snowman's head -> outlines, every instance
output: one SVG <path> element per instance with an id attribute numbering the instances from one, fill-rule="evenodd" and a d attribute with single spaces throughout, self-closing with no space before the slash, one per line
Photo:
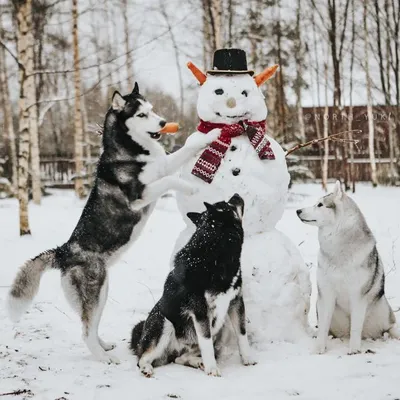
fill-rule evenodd
<path id="1" fill-rule="evenodd" d="M 256 121 L 261 121 L 266 119 L 267 115 L 267 109 L 263 95 L 252 77 L 248 74 L 236 75 L 209 75 L 206 81 L 201 87 L 198 99 L 197 106 L 198 115 L 202 120 L 211 122 L 232 124 L 245 119 Z"/>
<path id="2" fill-rule="evenodd" d="M 265 103 L 265 99 L 259 87 L 260 85 L 273 76 L 278 66 L 271 67 L 254 77 L 247 73 L 235 74 L 208 74 L 206 75 L 191 63 L 188 63 L 188 66 L 198 80 L 201 86 L 197 104 L 197 110 L 199 118 L 208 122 L 232 124 L 244 120 L 261 121 L 266 119 L 267 115 L 267 108 Z"/>

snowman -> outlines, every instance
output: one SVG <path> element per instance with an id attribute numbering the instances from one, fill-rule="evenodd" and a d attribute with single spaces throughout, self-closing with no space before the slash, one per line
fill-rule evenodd
<path id="1" fill-rule="evenodd" d="M 197 105 L 200 122 L 194 135 L 205 135 L 216 128 L 220 130 L 219 138 L 186 163 L 181 170 L 180 176 L 199 189 L 192 195 L 177 193 L 178 208 L 187 225 L 180 235 L 176 243 L 174 254 L 185 245 L 195 230 L 195 225 L 185 216 L 189 212 L 200 212 L 204 210 L 204 202 L 212 203 L 230 198 L 235 192 L 241 195 L 245 202 L 243 225 L 245 236 L 242 253 L 243 290 L 250 337 L 259 347 L 273 340 L 285 340 L 295 342 L 308 336 L 307 318 L 311 288 L 308 271 L 297 249 L 291 241 L 275 227 L 284 212 L 290 177 L 287 168 L 284 151 L 278 143 L 266 134 L 267 109 L 260 86 L 274 74 L 278 66 L 268 68 L 258 75 L 247 69 L 246 54 L 242 49 L 221 49 L 214 52 L 213 69 L 204 74 L 193 63 L 188 63 L 189 68 L 201 85 Z"/>

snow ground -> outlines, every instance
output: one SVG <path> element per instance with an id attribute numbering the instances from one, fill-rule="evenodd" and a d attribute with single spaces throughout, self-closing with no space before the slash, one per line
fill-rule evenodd
<path id="1" fill-rule="evenodd" d="M 347 343 L 336 340 L 330 340 L 328 352 L 324 355 L 312 355 L 312 340 L 305 343 L 269 343 L 262 352 L 256 351 L 259 364 L 248 368 L 241 365 L 237 354 L 221 363 L 223 378 L 212 378 L 197 370 L 177 365 L 170 365 L 156 369 L 155 377 L 151 379 L 142 378 L 136 366 L 136 359 L 127 351 L 128 340 L 133 324 L 143 318 L 160 296 L 165 278 L 169 269 L 168 262 L 175 240 L 183 225 L 173 198 L 161 199 L 141 237 L 110 272 L 110 293 L 100 328 L 101 337 L 118 345 L 114 352 L 123 362 L 119 365 L 104 365 L 94 360 L 81 340 L 79 320 L 66 303 L 61 290 L 57 271 L 51 271 L 43 277 L 40 291 L 33 306 L 16 327 L 9 321 L 4 310 L 4 299 L 17 269 L 25 260 L 48 248 L 63 243 L 69 236 L 79 217 L 84 203 L 76 199 L 72 192 L 54 191 L 54 195 L 44 199 L 42 206 L 30 205 L 32 237 L 19 238 L 17 204 L 15 200 L 0 200 L 0 394 L 28 388 L 34 394 L 24 396 L 42 400 L 67 399 L 121 399 L 130 398 L 140 400 L 179 398 L 187 400 L 206 399 L 253 399 L 346 400 L 350 399 L 375 400 L 400 400 L 400 343 L 393 340 L 364 343 L 364 348 L 376 352 L 347 357 Z M 394 309 L 400 308 L 400 273 L 395 267 L 400 261 L 400 188 L 373 188 L 359 185 L 355 197 L 377 238 L 387 273 L 387 295 Z M 314 276 L 318 245 L 316 228 L 302 224 L 295 215 L 295 208 L 312 204 L 323 193 L 318 185 L 295 185 L 291 191 L 290 202 L 279 226 L 299 247 Z M 315 307 L 310 312 L 311 323 L 315 324 Z M 23 399 L 24 395 L 9 397 L 15 399 Z"/>

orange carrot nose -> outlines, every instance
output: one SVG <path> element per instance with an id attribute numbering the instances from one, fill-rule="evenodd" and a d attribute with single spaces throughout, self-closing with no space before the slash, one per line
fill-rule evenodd
<path id="1" fill-rule="evenodd" d="M 276 71 L 279 67 L 280 66 L 276 64 L 276 65 L 266 68 L 265 70 L 255 76 L 254 79 L 257 85 L 258 86 L 259 86 L 271 78 L 272 78 Z"/>
<path id="2" fill-rule="evenodd" d="M 175 122 L 169 122 L 171 123 L 166 123 L 166 124 L 159 132 L 159 133 L 166 134 L 172 134 L 176 133 L 179 129 L 179 124 Z"/>

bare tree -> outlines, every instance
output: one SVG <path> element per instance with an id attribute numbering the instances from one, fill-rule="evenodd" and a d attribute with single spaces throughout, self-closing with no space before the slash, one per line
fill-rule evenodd
<path id="1" fill-rule="evenodd" d="M 371 180 L 373 187 L 376 187 L 378 183 L 377 179 L 376 164 L 375 156 L 374 135 L 374 126 L 372 104 L 371 82 L 369 66 L 369 41 L 368 34 L 367 11 L 367 2 L 364 2 L 363 22 L 364 44 L 364 49 L 365 53 L 364 62 L 366 77 L 367 101 L 368 128 L 369 134 L 369 153 L 371 173 Z"/>
<path id="2" fill-rule="evenodd" d="M 12 170 L 11 181 L 13 189 L 14 194 L 17 195 L 18 185 L 17 156 L 15 132 L 14 133 L 13 116 L 12 105 L 10 95 L 8 83 L 8 79 L 6 57 L 4 46 L 0 46 L 0 64 L 2 67 L 0 70 L 0 87 L 3 103 L 4 125 L 4 132 L 7 137 L 9 145 L 9 150 L 11 161 Z M 1 17 L 0 15 L 0 31 L 1 29 Z"/>
<path id="3" fill-rule="evenodd" d="M 328 137 L 329 121 L 328 93 L 328 65 L 326 62 L 324 67 L 325 85 L 325 104 L 323 124 L 323 137 L 326 138 Z M 322 172 L 322 186 L 325 191 L 327 191 L 328 168 L 329 158 L 329 141 L 325 139 L 324 144 L 324 154 Z"/>
<path id="4" fill-rule="evenodd" d="M 160 12 L 164 19 L 168 28 L 171 41 L 174 51 L 175 60 L 176 68 L 178 76 L 180 93 L 180 101 L 179 116 L 179 120 L 182 120 L 184 115 L 184 86 L 181 65 L 179 56 L 180 54 L 179 47 L 173 30 L 173 26 L 170 20 L 170 17 L 167 12 L 164 0 L 159 1 Z"/>
<path id="5" fill-rule="evenodd" d="M 74 183 L 76 195 L 80 198 L 85 198 L 85 190 L 83 182 L 83 132 L 81 106 L 81 90 L 80 61 L 79 50 L 78 27 L 78 7 L 77 0 L 72 0 L 72 10 L 73 26 L 72 30 L 73 40 L 74 75 L 75 99 L 75 109 L 74 122 L 75 126 L 74 143 L 75 171 L 75 178 Z"/>
<path id="6" fill-rule="evenodd" d="M 295 44 L 294 45 L 295 58 L 296 70 L 296 80 L 295 84 L 296 100 L 296 105 L 298 117 L 298 124 L 300 132 L 300 139 L 304 142 L 306 138 L 302 106 L 301 100 L 303 81 L 302 66 L 303 68 L 303 50 L 301 34 L 301 28 L 300 24 L 301 18 L 301 0 L 298 0 L 297 4 L 296 17 Z"/>
<path id="7" fill-rule="evenodd" d="M 124 29 L 126 58 L 126 64 L 127 80 L 130 90 L 133 88 L 133 65 L 132 60 L 130 40 L 129 41 L 130 35 L 129 29 L 128 10 L 128 0 L 122 0 L 122 10 L 124 25 Z"/>
<path id="8" fill-rule="evenodd" d="M 29 190 L 28 186 L 29 170 L 29 156 L 31 135 L 30 134 L 30 118 L 32 114 L 29 108 L 35 101 L 35 89 L 33 75 L 33 53 L 32 48 L 33 44 L 32 37 L 32 0 L 18 0 L 13 3 L 15 10 L 17 25 L 17 46 L 19 73 L 20 92 L 19 101 L 19 143 L 18 166 L 18 190 L 20 235 L 30 234 L 28 210 Z"/>

